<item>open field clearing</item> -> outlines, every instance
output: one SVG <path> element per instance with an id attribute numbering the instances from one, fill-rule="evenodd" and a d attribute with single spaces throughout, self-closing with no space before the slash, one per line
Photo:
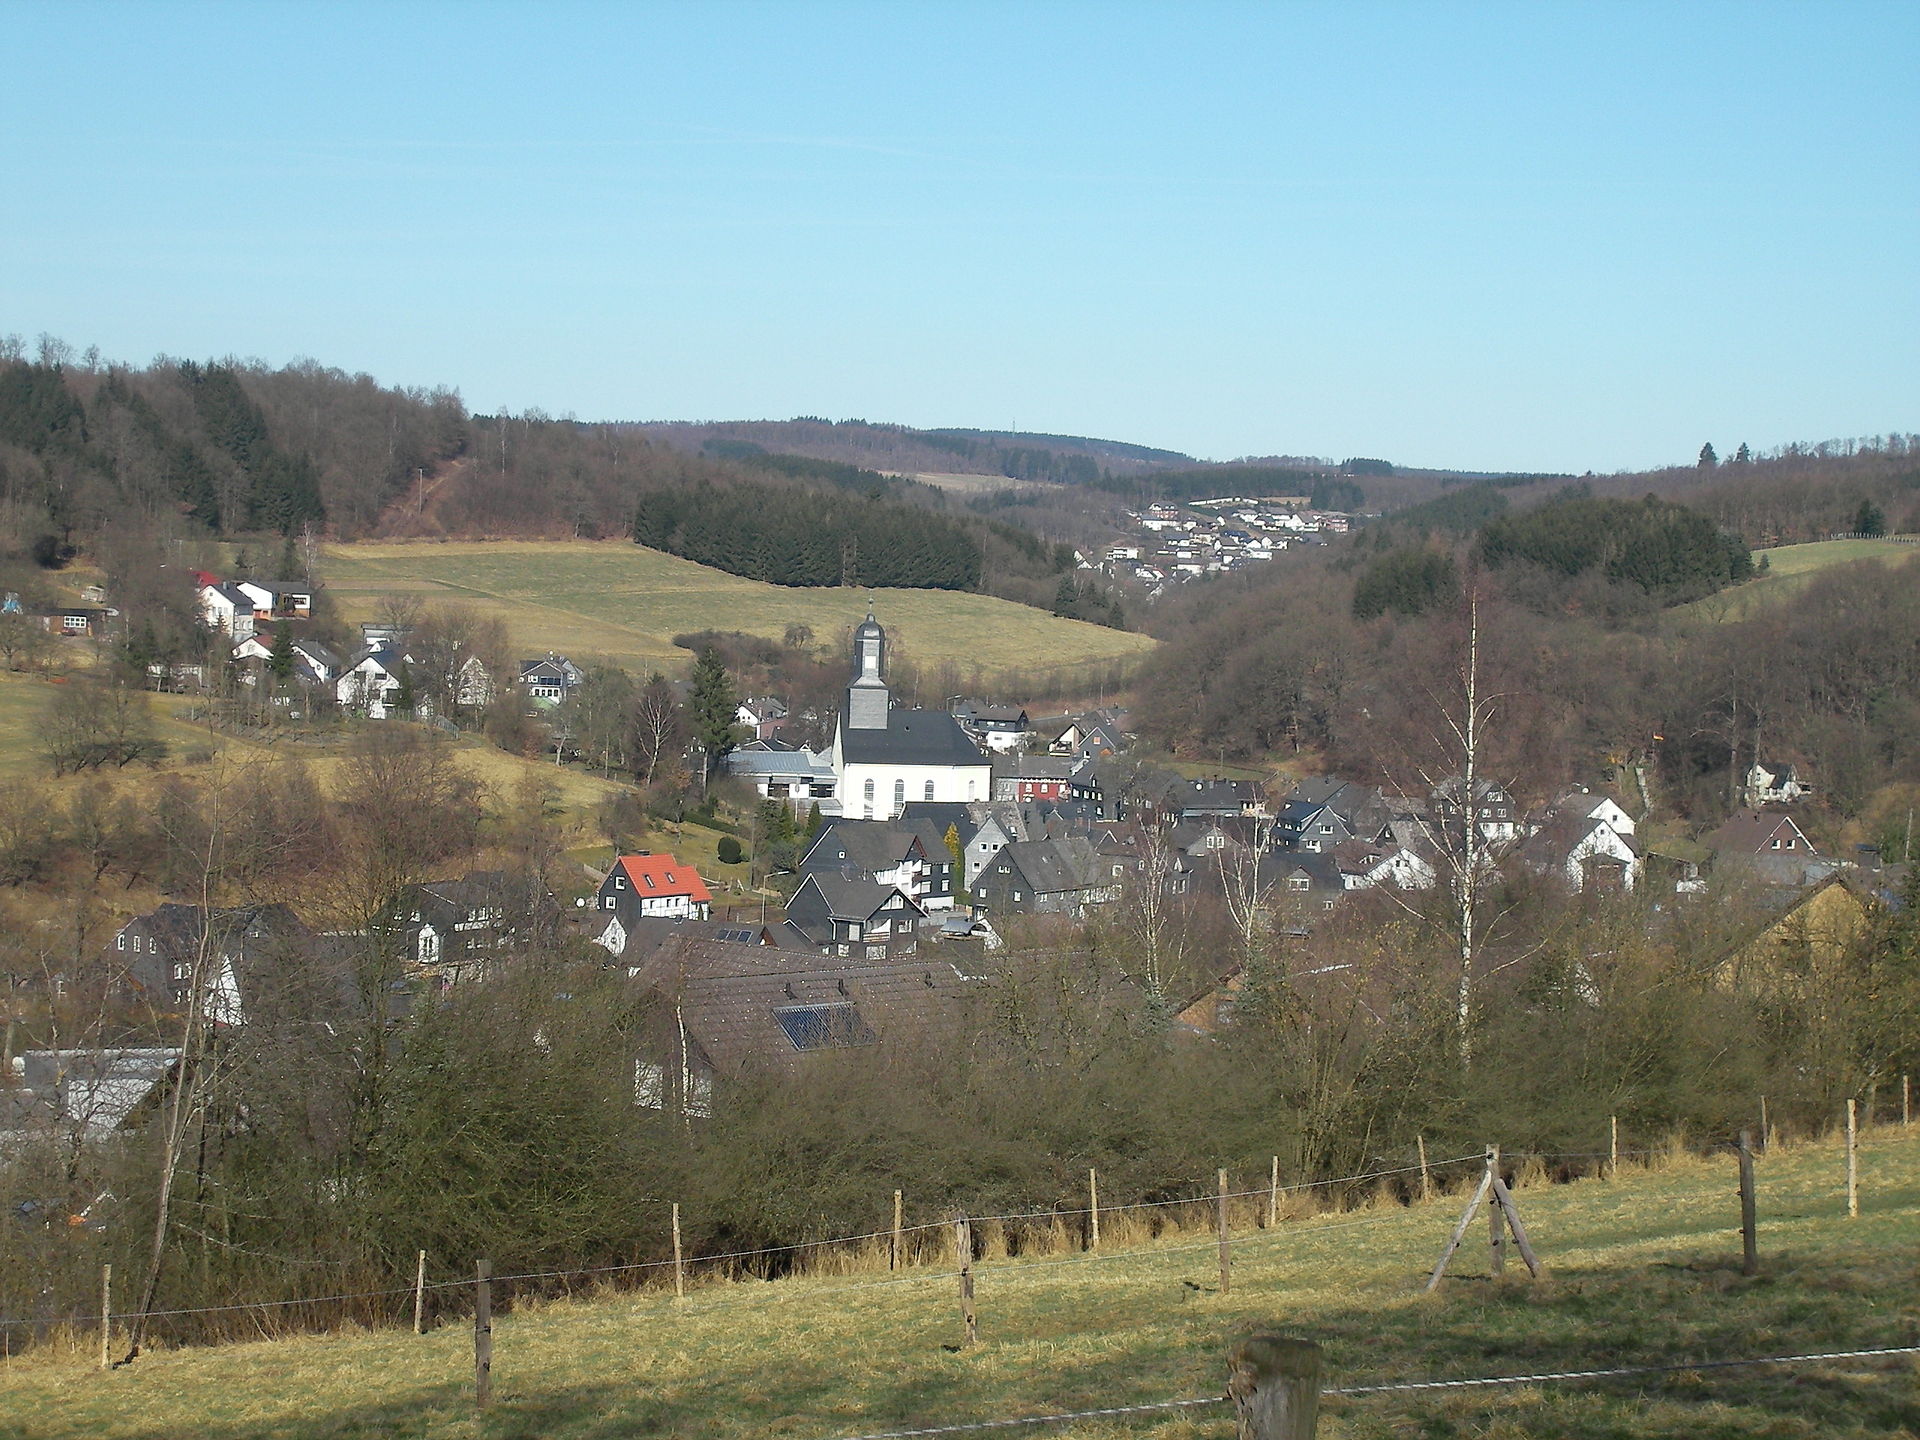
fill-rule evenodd
<path id="1" fill-rule="evenodd" d="M 57 682 L 34 676 L 0 672 L 0 779 L 35 779 L 56 795 L 104 779 L 115 787 L 150 788 L 171 774 L 209 777 L 217 764 L 228 767 L 304 762 L 326 789 L 337 788 L 339 773 L 355 752 L 364 729 L 348 724 L 317 733 L 291 732 L 273 740 L 213 731 L 187 717 L 195 698 L 164 694 L 150 695 L 158 734 L 168 747 L 168 755 L 156 768 L 139 763 L 53 779 L 38 743 L 40 719 L 56 690 Z M 529 780 L 553 785 L 558 812 L 577 826 L 608 797 L 631 787 L 601 778 L 576 767 L 555 767 L 549 762 L 506 754 L 477 736 L 448 737 L 460 768 L 502 800 Z"/>
<path id="2" fill-rule="evenodd" d="M 1760 609 L 1780 602 L 1803 590 L 1813 576 L 1834 566 L 1874 560 L 1896 567 L 1905 566 L 1920 556 L 1920 545 L 1889 539 L 1837 540 L 1776 547 L 1753 552 L 1756 566 L 1765 558 L 1769 570 L 1751 581 L 1675 609 L 1674 614 L 1704 618 L 1717 623 L 1749 618 Z"/>
<path id="3" fill-rule="evenodd" d="M 1231 1292 L 1223 1297 L 1203 1205 L 1192 1226 L 1148 1240 L 1111 1215 L 1104 1250 L 1004 1260 L 986 1221 L 977 1273 L 980 1343 L 963 1350 L 950 1262 L 888 1275 L 878 1255 L 835 1274 L 777 1281 L 696 1279 L 682 1303 L 667 1289 L 524 1305 L 494 1321 L 493 1409 L 474 1416 L 471 1324 L 456 1314 L 424 1337 L 390 1330 L 152 1354 L 112 1374 L 91 1368 L 91 1338 L 16 1360 L 0 1379 L 0 1432 L 25 1437 L 458 1437 L 775 1436 L 809 1440 L 1219 1395 L 1229 1345 L 1252 1330 L 1275 1329 L 1322 1343 L 1329 1387 L 1711 1361 L 1916 1344 L 1920 1325 L 1920 1135 L 1891 1127 L 1868 1131 L 1861 1150 L 1862 1215 L 1846 1219 L 1841 1147 L 1827 1141 L 1759 1157 L 1760 1276 L 1741 1277 L 1733 1160 L 1682 1157 L 1608 1181 L 1523 1185 L 1515 1195 L 1548 1275 L 1537 1283 L 1510 1257 L 1504 1279 L 1489 1278 L 1483 1224 L 1477 1224 L 1438 1295 L 1422 1294 L 1423 1281 L 1463 1206 L 1459 1191 L 1410 1208 L 1391 1202 L 1258 1228 L 1259 1198 L 1236 1215 Z M 1337 1440 L 1413 1435 L 1509 1437 L 1857 1437 L 1920 1434 L 1920 1371 L 1910 1356 L 1478 1389 L 1326 1399 L 1319 1434 Z M 1230 1412 L 1210 1406 L 1020 1429 L 1017 1433 L 1102 1440 L 1231 1436 Z"/>
<path id="4" fill-rule="evenodd" d="M 749 580 L 625 542 L 475 542 L 438 544 L 358 544 L 327 547 L 322 573 L 346 617 L 354 621 L 375 618 L 390 595 L 415 595 L 428 602 L 458 600 L 504 621 L 517 647 L 526 654 L 555 650 L 579 659 L 601 659 L 640 670 L 687 664 L 689 656 L 671 645 L 673 635 L 708 629 L 743 631 L 779 641 L 796 622 L 811 628 L 816 646 L 840 647 L 843 632 L 864 617 L 867 591 L 785 588 Z M 1044 671 L 1133 656 L 1153 646 L 1147 637 L 1068 620 L 991 596 L 945 591 L 879 590 L 875 610 L 904 653 L 928 669 L 949 658 L 969 672 Z"/>

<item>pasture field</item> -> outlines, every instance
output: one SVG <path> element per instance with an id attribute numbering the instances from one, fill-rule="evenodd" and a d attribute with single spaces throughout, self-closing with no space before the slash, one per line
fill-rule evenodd
<path id="1" fill-rule="evenodd" d="M 1481 1224 L 1436 1296 L 1422 1285 L 1463 1204 L 1460 1189 L 1407 1207 L 1391 1199 L 1260 1228 L 1256 1198 L 1236 1218 L 1232 1292 L 1222 1295 L 1206 1215 L 1152 1238 L 1113 1214 L 1097 1255 L 1070 1244 L 1009 1260 L 989 1224 L 977 1266 L 980 1343 L 962 1349 L 953 1271 L 933 1230 L 924 1263 L 891 1277 L 879 1257 L 783 1281 L 697 1278 L 681 1303 L 665 1288 L 523 1304 L 494 1321 L 493 1408 L 474 1414 L 470 1324 L 457 1314 L 422 1338 L 398 1329 L 153 1353 L 111 1374 L 92 1368 L 90 1338 L 17 1358 L 0 1378 L 0 1433 L 37 1440 L 288 1437 L 753 1437 L 817 1440 L 1220 1395 L 1227 1349 L 1248 1332 L 1274 1329 L 1321 1343 L 1330 1387 L 1648 1365 L 1703 1366 L 1658 1375 L 1325 1399 L 1322 1440 L 1382 1440 L 1402 1436 L 1648 1440 L 1656 1436 L 1846 1440 L 1920 1434 L 1920 1371 L 1912 1356 L 1838 1359 L 1791 1367 L 1713 1369 L 1713 1361 L 1915 1344 L 1920 1337 L 1920 1134 L 1896 1126 L 1868 1131 L 1862 1144 L 1862 1215 L 1846 1218 L 1841 1150 L 1831 1140 L 1776 1150 L 1758 1158 L 1761 1274 L 1741 1276 L 1732 1159 L 1673 1156 L 1607 1180 L 1522 1184 L 1516 1196 L 1548 1275 L 1536 1283 L 1513 1258 L 1500 1280 L 1489 1276 Z M 1212 1405 L 995 1432 L 1106 1440 L 1223 1440 L 1234 1432 L 1229 1410 Z M 874 1215 L 844 1218 L 875 1229 L 887 1197 L 876 1192 Z"/>
<path id="2" fill-rule="evenodd" d="M 780 642 L 792 623 L 810 627 L 816 646 L 840 647 L 844 633 L 864 617 L 868 591 L 786 588 L 749 580 L 625 542 L 486 542 L 336 545 L 324 551 L 322 575 L 347 619 L 375 619 L 391 595 L 412 595 L 429 602 L 458 601 L 502 620 L 521 653 L 564 652 L 577 660 L 600 659 L 636 670 L 685 667 L 691 657 L 671 645 L 673 635 L 711 629 L 743 631 Z M 928 671 L 946 659 L 958 663 L 962 674 L 1049 670 L 1134 656 L 1152 647 L 1149 637 L 1063 619 L 995 597 L 947 591 L 881 590 L 874 592 L 876 613 L 902 651 Z"/>
<path id="3" fill-rule="evenodd" d="M 148 788 L 170 774 L 207 775 L 215 764 L 230 767 L 297 762 L 308 764 L 323 787 L 334 788 L 337 775 L 355 752 L 365 728 L 349 724 L 313 734 L 289 731 L 275 738 L 214 732 L 188 718 L 194 696 L 150 694 L 158 734 L 168 747 L 167 757 L 156 767 L 138 764 L 52 779 L 38 741 L 40 718 L 61 682 L 37 676 L 0 671 L 0 780 L 27 779 L 42 783 L 54 797 L 103 779 L 116 787 Z M 558 768 L 547 762 L 508 754 L 475 736 L 448 737 L 460 768 L 502 800 L 528 779 L 552 784 L 558 813 L 576 825 L 584 822 L 607 797 L 630 787 L 575 767 Z"/>
<path id="4" fill-rule="evenodd" d="M 1671 614 L 1701 618 L 1717 623 L 1747 619 L 1762 608 L 1786 600 L 1804 588 L 1815 575 L 1834 566 L 1875 559 L 1893 567 L 1908 566 L 1920 553 L 1920 545 L 1888 539 L 1863 539 L 1826 541 L 1774 547 L 1753 552 L 1756 567 L 1764 556 L 1768 565 L 1768 572 L 1738 586 L 1676 608 Z"/>

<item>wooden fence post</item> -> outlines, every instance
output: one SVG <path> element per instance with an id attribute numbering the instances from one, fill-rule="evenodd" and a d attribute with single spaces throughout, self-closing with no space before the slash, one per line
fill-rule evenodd
<path id="1" fill-rule="evenodd" d="M 963 1326 L 963 1345 L 970 1346 L 977 1342 L 977 1325 L 972 1258 L 971 1223 L 963 1216 L 955 1216 L 954 1234 L 961 1315 Z"/>
<path id="2" fill-rule="evenodd" d="M 1855 1100 L 1849 1098 L 1846 1103 L 1846 1173 L 1847 1213 L 1850 1218 L 1857 1218 L 1859 1212 L 1858 1203 L 1858 1171 L 1857 1167 L 1858 1145 L 1858 1132 Z"/>
<path id="3" fill-rule="evenodd" d="M 1230 1353 L 1227 1392 L 1235 1407 L 1236 1440 L 1315 1440 L 1321 1385 L 1321 1350 L 1314 1342 L 1271 1334 L 1257 1334 L 1238 1343 Z"/>
<path id="4" fill-rule="evenodd" d="M 1462 1214 L 1432 1272 L 1426 1288 L 1429 1293 L 1436 1290 L 1452 1257 L 1462 1242 L 1480 1206 L 1490 1195 L 1494 1176 L 1491 1163 L 1484 1170 L 1479 1185 Z"/>
<path id="5" fill-rule="evenodd" d="M 1503 1274 L 1505 1259 L 1505 1213 L 1503 1207 L 1496 1203 L 1489 1208 L 1490 1273 L 1496 1278 Z M 1500 1153 L 1498 1145 L 1487 1148 L 1487 1164 L 1490 1177 L 1489 1191 L 1499 1179 Z"/>
<path id="6" fill-rule="evenodd" d="M 1610 1115 L 1610 1131 L 1609 1156 L 1607 1177 L 1610 1181 L 1617 1178 L 1618 1160 L 1618 1124 L 1617 1115 Z"/>
<path id="7" fill-rule="evenodd" d="M 678 1202 L 673 1202 L 671 1208 L 671 1219 L 676 1300 L 685 1300 L 684 1276 L 684 1265 L 680 1219 L 680 1207 Z"/>
<path id="8" fill-rule="evenodd" d="M 1421 1192 L 1422 1203 L 1432 1200 L 1432 1188 L 1428 1157 L 1423 1135 L 1418 1135 L 1417 1140 Z"/>
<path id="9" fill-rule="evenodd" d="M 893 1193 L 893 1221 L 890 1260 L 890 1270 L 898 1271 L 903 1265 L 903 1192 L 897 1188 Z"/>
<path id="10" fill-rule="evenodd" d="M 1743 1254 L 1742 1274 L 1749 1276 L 1758 1275 L 1758 1268 L 1754 1166 L 1750 1131 L 1742 1130 L 1739 1135 L 1738 1154 Z"/>
<path id="11" fill-rule="evenodd" d="M 1907 1126 L 1911 1124 L 1911 1099 L 1910 1076 L 1903 1073 L 1901 1080 L 1901 1103 L 1902 1125 Z"/>
<path id="12" fill-rule="evenodd" d="M 1267 1228 L 1271 1229 L 1277 1227 L 1279 1190 L 1279 1160 L 1276 1154 L 1271 1159 L 1270 1181 L 1266 1220 Z"/>
<path id="13" fill-rule="evenodd" d="M 475 1394 L 477 1407 L 484 1410 L 490 1403 L 492 1347 L 491 1271 L 489 1259 L 481 1258 L 476 1263 L 476 1287 L 474 1320 Z"/>
<path id="14" fill-rule="evenodd" d="M 108 1263 L 102 1265 L 101 1292 L 101 1310 L 99 1352 L 99 1365 L 101 1369 L 111 1369 L 111 1289 L 112 1265 Z"/>
<path id="15" fill-rule="evenodd" d="M 414 1303 L 413 1328 L 416 1335 L 425 1335 L 425 1290 L 424 1281 L 426 1252 L 423 1248 L 417 1252 Z"/>
<path id="16" fill-rule="evenodd" d="M 1228 1173 L 1222 1168 L 1218 1173 L 1217 1230 L 1221 1296 L 1228 1295 L 1230 1287 L 1230 1258 L 1228 1216 Z"/>

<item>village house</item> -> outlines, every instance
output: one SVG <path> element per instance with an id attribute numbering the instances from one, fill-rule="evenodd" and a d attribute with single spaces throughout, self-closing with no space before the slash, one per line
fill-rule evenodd
<path id="1" fill-rule="evenodd" d="M 990 753 L 1002 753 L 1021 749 L 1033 728 L 1027 710 L 1018 706 L 997 706 L 964 699 L 953 702 L 951 712 L 971 739 L 979 746 Z"/>
<path id="2" fill-rule="evenodd" d="M 1812 796 L 1812 787 L 1803 781 L 1796 765 L 1791 763 L 1756 759 L 1745 775 L 1742 789 L 1744 806 L 1749 809 L 1758 809 L 1767 805 L 1790 804 Z"/>
<path id="3" fill-rule="evenodd" d="M 837 872 L 815 871 L 807 874 L 785 907 L 786 922 L 823 953 L 878 961 L 911 954 L 917 949 L 919 931 L 929 912 L 898 886 L 859 876 L 849 876 Z"/>
<path id="4" fill-rule="evenodd" d="M 597 909 L 614 912 L 624 923 L 652 917 L 707 919 L 711 914 L 712 895 L 696 871 L 671 856 L 642 852 L 617 858 L 596 893 L 594 904 Z"/>
<path id="5" fill-rule="evenodd" d="M 585 679 L 584 671 L 566 657 L 550 652 L 544 657 L 521 662 L 519 684 L 536 707 L 542 709 L 552 709 L 566 699 Z"/>
<path id="6" fill-rule="evenodd" d="M 312 615 L 313 589 L 304 583 L 251 581 L 221 582 L 208 579 L 196 592 L 202 620 L 214 630 L 239 640 L 269 626 L 278 619 L 306 619 Z"/>
<path id="7" fill-rule="evenodd" d="M 1063 914 L 1078 917 L 1089 907 L 1117 899 L 1121 887 L 1116 877 L 1110 876 L 1094 843 L 1084 835 L 1052 840 L 1016 842 L 1003 848 L 979 874 L 971 890 L 977 911 L 992 914 Z"/>
<path id="8" fill-rule="evenodd" d="M 803 874 L 823 873 L 866 879 L 901 890 L 926 912 L 937 913 L 953 907 L 956 882 L 954 859 L 944 843 L 944 835 L 932 821 L 903 819 L 892 822 L 835 820 L 824 827 L 800 859 L 797 870 Z"/>
<path id="9" fill-rule="evenodd" d="M 210 1023 L 234 1026 L 246 1024 L 264 998 L 301 979 L 313 979 L 319 969 L 299 964 L 327 947 L 285 904 L 273 904 L 208 911 L 200 906 L 168 902 L 123 924 L 105 950 L 110 990 L 160 1013 L 182 1014 L 197 1006 Z"/>
<path id="10" fill-rule="evenodd" d="M 742 947 L 705 965 L 648 977 L 644 988 L 664 1000 L 643 1039 L 634 1067 L 634 1104 L 692 1117 L 711 1115 L 718 1088 L 749 1074 L 771 1071 L 799 1075 L 820 1056 L 865 1052 L 877 1058 L 928 1033 L 950 1031 L 964 1021 L 976 984 L 950 964 L 911 959 L 894 962 L 791 960 L 785 955 Z"/>
<path id="11" fill-rule="evenodd" d="M 334 682 L 335 701 L 345 710 L 377 720 L 387 718 L 396 707 L 406 686 L 406 672 L 410 661 L 404 653 L 390 644 L 382 643 L 358 648 L 343 661 Z"/>
<path id="12" fill-rule="evenodd" d="M 1701 839 L 1713 856 L 1716 868 L 1745 870 L 1772 885 L 1801 886 L 1825 877 L 1836 868 L 1834 862 L 1824 859 L 1789 813 L 1769 811 L 1746 811 L 1737 813 Z"/>
<path id="13" fill-rule="evenodd" d="M 753 739 L 764 741 L 773 739 L 785 728 L 789 712 L 787 703 L 777 696 L 750 697 L 740 702 L 736 710 L 736 723 L 750 732 Z"/>
<path id="14" fill-rule="evenodd" d="M 805 814 L 813 804 L 821 804 L 823 812 L 834 809 L 837 785 L 831 751 L 788 747 L 776 741 L 753 741 L 729 751 L 722 760 L 723 771 L 751 785 L 764 798 L 784 801 L 798 814 Z"/>

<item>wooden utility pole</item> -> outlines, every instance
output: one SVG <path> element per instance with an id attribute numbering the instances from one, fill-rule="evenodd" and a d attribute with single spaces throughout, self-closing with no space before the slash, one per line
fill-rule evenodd
<path id="1" fill-rule="evenodd" d="M 1090 1222 L 1089 1249 L 1096 1252 L 1100 1245 L 1100 1224 L 1097 1179 L 1097 1169 L 1089 1167 L 1089 1212 Z"/>
<path id="2" fill-rule="evenodd" d="M 671 1208 L 671 1220 L 676 1300 L 685 1300 L 684 1267 L 680 1219 L 680 1207 L 678 1202 L 673 1202 Z"/>
<path id="3" fill-rule="evenodd" d="M 890 1257 L 890 1269 L 897 1272 L 903 1265 L 903 1192 L 897 1188 L 893 1193 L 893 1221 Z"/>
<path id="4" fill-rule="evenodd" d="M 1269 1229 L 1277 1227 L 1278 1211 L 1278 1203 L 1280 1188 L 1279 1157 L 1275 1154 L 1271 1159 L 1270 1181 L 1266 1222 Z"/>
<path id="5" fill-rule="evenodd" d="M 475 1393 L 477 1408 L 486 1409 L 490 1403 L 492 1350 L 491 1272 L 489 1259 L 481 1258 L 476 1262 L 476 1286 L 474 1321 Z"/>
<path id="6" fill-rule="evenodd" d="M 1230 1354 L 1227 1393 L 1235 1408 L 1236 1440 L 1313 1440 L 1317 1429 L 1317 1412 L 1321 1389 L 1321 1352 L 1316 1343 L 1272 1334 L 1257 1334 L 1237 1344 Z"/>
<path id="7" fill-rule="evenodd" d="M 1224 1168 L 1218 1172 L 1217 1230 L 1220 1283 L 1220 1293 L 1223 1297 L 1230 1292 L 1230 1249 L 1228 1219 L 1228 1174 Z"/>
<path id="8" fill-rule="evenodd" d="M 1429 1202 L 1432 1197 L 1432 1187 L 1426 1147 L 1423 1136 L 1417 1136 L 1417 1141 L 1421 1194 L 1422 1202 Z"/>
<path id="9" fill-rule="evenodd" d="M 425 1289 L 424 1280 L 426 1257 L 426 1250 L 420 1249 L 417 1253 L 414 1301 L 413 1328 L 416 1335 L 425 1335 Z"/>
<path id="10" fill-rule="evenodd" d="M 1739 1135 L 1738 1154 L 1743 1254 L 1743 1274 L 1750 1276 L 1757 1275 L 1758 1268 L 1755 1188 L 1753 1154 L 1750 1131 L 1742 1130 Z"/>
<path id="11" fill-rule="evenodd" d="M 971 1223 L 963 1216 L 957 1216 L 954 1223 L 954 1238 L 958 1276 L 959 1301 L 963 1326 L 963 1345 L 972 1346 L 978 1339 L 972 1259 Z"/>
<path id="12" fill-rule="evenodd" d="M 1858 1132 L 1855 1100 L 1849 1098 L 1846 1104 L 1846 1175 L 1847 1213 L 1850 1218 L 1857 1218 L 1859 1212 L 1858 1201 Z"/>

